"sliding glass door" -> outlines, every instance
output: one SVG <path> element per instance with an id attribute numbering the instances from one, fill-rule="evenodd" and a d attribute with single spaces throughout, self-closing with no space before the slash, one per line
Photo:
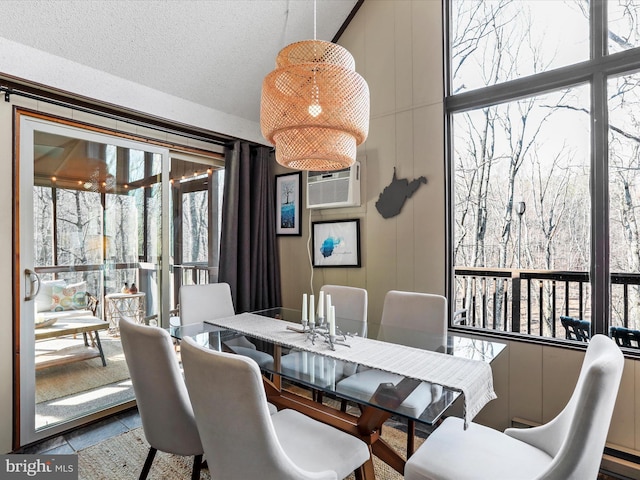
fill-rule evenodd
<path id="1" fill-rule="evenodd" d="M 98 131 L 48 121 L 28 115 L 19 115 L 19 153 L 16 167 L 19 183 L 16 237 L 17 251 L 15 273 L 19 277 L 18 339 L 20 444 L 24 445 L 80 424 L 104 411 L 132 401 L 134 397 L 119 339 L 118 321 L 124 314 L 140 322 L 161 324 L 169 311 L 169 283 L 168 247 L 169 180 L 162 174 L 169 171 L 169 153 L 167 149 Z"/>
<path id="2" fill-rule="evenodd" d="M 182 285 L 213 283 L 218 282 L 219 248 L 220 231 L 222 216 L 222 198 L 224 182 L 224 169 L 222 160 L 192 155 L 178 154 L 171 152 L 171 190 L 170 209 L 172 216 L 170 243 L 170 268 L 172 272 L 171 293 L 171 311 L 178 315 L 179 291 Z"/>

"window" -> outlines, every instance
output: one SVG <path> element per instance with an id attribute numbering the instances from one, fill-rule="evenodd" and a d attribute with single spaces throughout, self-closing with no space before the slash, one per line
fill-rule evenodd
<path id="1" fill-rule="evenodd" d="M 638 10 L 637 0 L 608 0 L 608 51 L 612 53 L 635 48 L 640 47 L 640 27 L 638 24 L 640 12 Z"/>
<path id="2" fill-rule="evenodd" d="M 608 98 L 609 134 L 608 138 L 609 164 L 608 170 L 610 199 L 609 208 L 610 238 L 610 268 L 612 273 L 611 300 L 611 322 L 613 326 L 629 328 L 635 330 L 640 329 L 640 282 L 637 277 L 640 273 L 640 118 L 640 74 L 636 72 L 625 75 L 610 77 L 607 84 Z"/>
<path id="3" fill-rule="evenodd" d="M 497 84 L 587 60 L 589 56 L 589 31 L 588 12 L 583 11 L 585 2 L 563 2 L 556 0 L 452 0 L 451 5 L 451 28 L 450 37 L 452 81 L 452 93 L 458 93 Z"/>
<path id="4" fill-rule="evenodd" d="M 224 187 L 224 171 L 222 162 L 200 157 L 174 153 L 171 160 L 171 208 L 173 220 L 171 224 L 171 258 L 174 281 L 172 285 L 172 309 L 178 305 L 179 285 L 186 284 L 215 283 L 218 278 L 219 250 L 222 215 L 222 198 Z"/>
<path id="5" fill-rule="evenodd" d="M 640 0 L 605 0 L 553 2 L 534 0 L 449 0 L 448 81 L 445 105 L 449 127 L 452 203 L 452 247 L 455 278 L 453 293 L 457 308 L 467 312 L 460 323 L 469 327 L 562 340 L 573 337 L 562 316 L 586 321 L 591 334 L 609 332 L 609 326 L 639 328 L 634 322 L 640 307 L 640 197 L 640 116 L 640 36 L 638 28 Z"/>

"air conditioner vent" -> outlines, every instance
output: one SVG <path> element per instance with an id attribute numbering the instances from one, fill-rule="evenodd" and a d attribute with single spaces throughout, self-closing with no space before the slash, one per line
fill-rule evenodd
<path id="1" fill-rule="evenodd" d="M 315 172 L 311 171 L 307 172 L 307 186 L 306 190 L 307 202 L 307 208 L 311 209 L 332 208 L 348 207 L 360 205 L 360 163 L 356 161 L 351 167 L 346 169 L 332 172 Z"/>

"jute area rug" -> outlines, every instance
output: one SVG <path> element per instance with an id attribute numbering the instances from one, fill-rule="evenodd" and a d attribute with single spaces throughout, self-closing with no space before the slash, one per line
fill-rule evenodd
<path id="1" fill-rule="evenodd" d="M 129 374 L 119 337 L 115 338 L 102 334 L 101 341 L 107 364 L 106 368 L 102 365 L 101 358 L 96 358 L 43 369 L 36 372 L 36 404 L 72 395 L 129 378 Z M 61 348 L 70 342 L 77 344 L 82 344 L 82 335 L 78 335 L 76 339 L 70 338 L 36 343 L 36 347 L 41 350 Z"/>
<path id="2" fill-rule="evenodd" d="M 130 480 L 138 478 L 148 452 L 149 446 L 145 439 L 143 429 L 140 427 L 78 452 L 79 468 L 79 480 Z M 149 480 L 169 480 L 189 479 L 191 474 L 193 457 L 184 457 L 158 452 L 148 477 Z M 384 426 L 382 437 L 399 452 L 406 453 L 406 435 L 395 428 Z M 378 459 L 374 456 L 374 466 L 377 480 L 402 480 L 403 476 L 399 474 Z M 201 471 L 201 480 L 212 480 L 207 469 Z M 423 441 L 416 437 L 416 448 Z M 353 474 L 347 479 L 354 480 Z"/>

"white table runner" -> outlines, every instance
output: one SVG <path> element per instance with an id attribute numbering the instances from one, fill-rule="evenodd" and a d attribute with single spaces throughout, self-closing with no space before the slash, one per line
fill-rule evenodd
<path id="1" fill-rule="evenodd" d="M 348 361 L 418 380 L 438 384 L 463 394 L 465 427 L 486 404 L 497 397 L 494 391 L 491 367 L 488 363 L 381 341 L 359 337 L 348 337 L 349 347 L 337 345 L 335 350 L 331 350 L 321 337 L 313 345 L 305 334 L 287 330 L 286 326 L 298 326 L 290 322 L 250 313 L 244 313 L 235 316 L 216 319 L 207 323 L 227 328 L 288 347 L 310 352 L 319 353 L 327 357 Z"/>

